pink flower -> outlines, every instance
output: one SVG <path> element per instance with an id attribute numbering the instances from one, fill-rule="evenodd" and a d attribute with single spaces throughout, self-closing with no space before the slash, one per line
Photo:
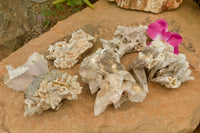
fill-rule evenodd
<path id="1" fill-rule="evenodd" d="M 178 46 L 182 41 L 182 37 L 177 33 L 172 33 L 168 31 L 168 26 L 167 22 L 163 19 L 160 19 L 155 22 L 156 23 L 150 23 L 152 24 L 148 25 L 147 33 L 149 37 L 153 40 L 160 40 L 167 44 L 169 44 L 173 46 L 174 48 L 174 54 L 178 55 L 177 54 L 179 53 Z M 152 43 L 150 43 L 146 46 L 148 46 Z"/>

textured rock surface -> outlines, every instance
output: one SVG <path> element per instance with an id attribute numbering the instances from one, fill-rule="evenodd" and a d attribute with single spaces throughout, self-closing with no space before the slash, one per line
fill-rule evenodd
<path id="1" fill-rule="evenodd" d="M 196 3 L 190 0 L 184 0 L 183 4 L 178 10 L 174 10 L 156 15 L 143 12 L 138 12 L 120 9 L 116 7 L 116 5 L 104 0 L 100 0 L 94 5 L 95 9 L 94 10 L 87 8 L 63 21 L 60 22 L 48 32 L 26 44 L 26 45 L 11 55 L 2 62 L 0 62 L 0 77 L 2 77 L 6 72 L 5 64 L 10 64 L 15 67 L 22 65 L 33 52 L 36 51 L 42 54 L 46 55 L 46 51 L 50 45 L 71 34 L 75 30 L 81 28 L 86 32 L 97 38 L 109 39 L 113 37 L 113 33 L 118 25 L 130 26 L 147 25 L 154 22 L 158 19 L 165 18 L 170 26 L 169 31 L 180 33 L 183 38 L 183 42 L 179 47 L 179 52 L 185 54 L 189 63 L 195 80 L 186 82 L 179 88 L 175 89 L 169 89 L 161 85 L 153 83 L 149 83 L 149 92 L 143 103 L 134 103 L 130 102 L 124 103 L 120 108 L 115 109 L 111 106 L 108 107 L 106 111 L 99 116 L 95 117 L 93 113 L 95 99 L 95 95 L 91 95 L 88 85 L 82 82 L 80 77 L 78 80 L 83 88 L 81 95 L 79 95 L 78 100 L 70 101 L 64 100 L 63 104 L 57 112 L 49 110 L 39 115 L 36 115 L 24 118 L 24 100 L 23 93 L 14 91 L 3 84 L 3 80 L 0 80 L 0 132 L 26 133 L 30 131 L 34 133 L 43 132 L 70 132 L 74 133 L 81 132 L 102 133 L 113 132 L 156 133 L 190 133 L 198 126 L 200 119 L 200 67 L 200 40 L 199 35 L 200 9 Z M 121 64 L 123 64 L 127 71 L 129 66 L 137 56 L 139 53 L 133 53 L 123 56 L 120 60 Z M 71 69 L 63 71 L 71 75 L 77 75 L 81 64 L 77 64 Z M 102 43 L 98 40 L 95 49 L 101 47 Z M 54 68 L 53 64 L 49 63 L 50 69 Z"/>
<path id="2" fill-rule="evenodd" d="M 11 66 L 10 65 L 6 65 L 6 66 L 8 73 L 5 74 L 4 79 L 4 83 L 9 87 L 17 91 L 24 91 L 26 90 L 28 86 L 32 81 L 35 77 L 41 74 L 47 73 L 49 71 L 48 67 L 48 63 L 46 59 L 44 59 L 44 56 L 39 54 L 40 53 L 34 52 L 28 59 L 26 63 L 24 65 L 20 66 L 15 69 Z"/>
<path id="3" fill-rule="evenodd" d="M 78 96 L 77 95 L 81 93 L 82 88 L 77 81 L 78 75 L 74 76 L 68 75 L 67 73 L 63 73 L 54 70 L 50 72 L 37 77 L 29 86 L 25 94 L 26 99 L 25 100 L 26 105 L 25 106 L 25 111 L 24 116 L 36 114 L 39 114 L 46 110 L 50 109 L 50 108 L 54 110 L 58 110 L 60 106 L 63 99 L 74 100 L 78 98 Z"/>
<path id="4" fill-rule="evenodd" d="M 183 0 L 115 0 L 117 4 L 118 7 L 121 7 L 127 9 L 131 9 L 143 11 L 155 13 L 159 13 L 167 10 L 171 10 L 179 7 L 181 4 Z"/>
<path id="5" fill-rule="evenodd" d="M 20 0 L 16 1 L 12 0 L 1 0 L 0 3 L 0 52 L 4 52 L 1 50 L 6 49 L 5 52 L 4 50 L 5 55 L 15 50 L 23 45 L 20 39 L 19 38 L 29 31 L 30 31 L 32 26 L 33 26 L 33 21 L 34 19 L 33 14 L 31 14 L 29 9 L 31 5 L 30 0 Z"/>
<path id="6" fill-rule="evenodd" d="M 118 54 L 116 53 L 111 49 L 98 49 L 93 55 L 88 57 L 84 59 L 81 65 L 79 72 L 82 77 L 83 82 L 88 83 L 89 85 L 90 90 L 92 94 L 97 92 L 97 94 L 94 107 L 94 115 L 96 116 L 103 112 L 107 107 L 109 104 L 113 104 L 115 108 L 117 108 L 124 102 L 129 100 L 133 102 L 142 102 L 144 99 L 148 90 L 144 90 L 137 84 L 135 80 L 130 73 L 126 71 L 125 67 L 121 64 L 120 63 L 120 59 Z"/>
<path id="7" fill-rule="evenodd" d="M 106 48 L 112 49 L 115 52 L 121 57 L 125 54 L 128 53 L 142 51 L 146 46 L 147 37 L 146 34 L 147 26 L 143 26 L 141 25 L 137 27 L 133 27 L 117 26 L 117 27 L 116 31 L 115 31 L 113 39 L 111 40 L 100 39 L 103 44 L 103 47 Z"/>
<path id="8" fill-rule="evenodd" d="M 47 54 L 49 54 L 45 57 L 49 60 L 54 60 L 54 66 L 57 68 L 63 69 L 68 68 L 72 68 L 77 62 L 81 60 L 82 57 L 81 57 L 85 52 L 86 54 L 88 50 L 93 47 L 93 43 L 91 43 L 96 41 L 96 39 L 94 37 L 86 33 L 81 29 L 77 30 L 72 33 L 72 37 L 69 41 L 69 43 L 67 43 L 65 39 L 65 41 L 56 42 L 54 45 L 50 45 L 48 51 L 47 49 Z"/>
<path id="9" fill-rule="evenodd" d="M 186 81 L 193 80 L 194 80 L 194 77 L 190 76 L 191 75 L 191 71 L 189 68 L 189 64 L 186 60 L 186 59 L 185 55 L 180 53 L 176 56 L 173 52 L 173 47 L 158 40 L 159 41 L 153 41 L 150 46 L 147 46 L 143 51 L 139 53 L 137 57 L 131 65 L 130 70 L 134 76 L 138 83 L 146 89 L 147 87 L 147 80 L 150 81 L 158 83 L 168 88 L 179 88 L 182 83 Z"/>

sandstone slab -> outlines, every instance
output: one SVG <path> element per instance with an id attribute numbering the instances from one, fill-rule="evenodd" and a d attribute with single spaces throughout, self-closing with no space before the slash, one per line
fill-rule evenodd
<path id="1" fill-rule="evenodd" d="M 101 0 L 95 4 L 95 9 L 87 8 L 84 10 L 55 25 L 50 31 L 31 41 L 4 60 L 0 64 L 0 132 L 23 133 L 31 132 L 35 133 L 42 132 L 85 132 L 89 133 L 100 132 L 112 132 L 157 133 L 186 133 L 191 132 L 196 128 L 200 121 L 200 46 L 199 44 L 200 40 L 199 36 L 200 8 L 192 0 L 185 0 L 183 4 L 179 9 L 157 15 L 141 12 L 120 9 L 116 7 L 114 3 L 110 3 L 104 0 Z M 179 88 L 175 89 L 169 89 L 154 83 L 149 83 L 149 92 L 143 103 L 133 103 L 129 102 L 125 103 L 119 108 L 115 110 L 112 106 L 109 106 L 105 112 L 96 117 L 93 114 L 95 95 L 91 95 L 88 85 L 81 82 L 80 76 L 78 80 L 83 87 L 83 91 L 78 100 L 74 101 L 63 101 L 63 106 L 57 111 L 50 110 L 38 115 L 27 117 L 23 117 L 24 111 L 24 98 L 22 92 L 16 92 L 4 85 L 2 76 L 6 73 L 6 69 L 4 65 L 9 64 L 15 67 L 22 65 L 33 52 L 37 52 L 41 54 L 47 55 L 46 51 L 50 45 L 63 38 L 67 35 L 71 35 L 72 31 L 82 28 L 87 33 L 99 38 L 111 39 L 115 30 L 118 25 L 131 26 L 137 26 L 140 24 L 146 25 L 158 19 L 166 19 L 169 25 L 170 31 L 177 32 L 182 35 L 184 39 L 179 50 L 186 55 L 195 80 L 186 82 Z M 132 53 L 122 57 L 121 62 L 126 68 L 128 71 L 128 67 L 136 57 L 138 53 Z M 62 70 L 71 75 L 77 75 L 81 63 L 79 63 L 72 69 Z M 97 48 L 101 47 L 101 43 L 98 39 L 94 46 L 93 54 Z M 53 63 L 49 61 L 49 67 L 53 69 Z"/>

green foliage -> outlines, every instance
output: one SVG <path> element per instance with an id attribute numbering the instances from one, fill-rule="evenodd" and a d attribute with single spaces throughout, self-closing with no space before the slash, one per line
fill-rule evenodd
<path id="1" fill-rule="evenodd" d="M 79 6 L 83 4 L 82 1 L 83 0 L 68 0 L 67 4 L 71 7 Z"/>
<path id="2" fill-rule="evenodd" d="M 56 0 L 51 3 L 55 5 L 58 4 L 68 1 L 66 0 Z"/>
<path id="3" fill-rule="evenodd" d="M 48 27 L 50 23 L 50 20 L 46 19 L 42 21 L 44 22 L 43 23 L 45 27 Z"/>
<path id="4" fill-rule="evenodd" d="M 56 8 L 57 10 L 62 12 L 63 10 L 64 12 L 65 6 L 64 8 L 63 4 L 56 4 Z"/>
<path id="5" fill-rule="evenodd" d="M 83 2 L 87 5 L 92 8 L 94 8 L 94 7 L 90 2 L 89 0 L 59 0 L 55 0 L 52 4 L 56 5 L 62 3 L 66 2 L 67 1 L 67 4 L 71 7 L 80 6 L 84 3 Z"/>
<path id="6" fill-rule="evenodd" d="M 72 11 L 74 13 L 80 11 L 80 9 L 78 8 L 73 8 Z"/>
<path id="7" fill-rule="evenodd" d="M 49 27 L 54 24 L 58 22 L 56 21 L 63 20 L 67 16 L 73 13 L 80 11 L 81 7 L 83 4 L 83 2 L 87 4 L 89 7 L 94 8 L 92 4 L 87 0 L 56 0 L 51 4 L 56 5 L 51 9 L 46 9 L 41 11 L 41 14 L 44 18 L 43 23 L 46 28 Z M 67 9 L 66 6 L 67 5 L 69 6 Z M 72 8 L 69 8 L 70 6 Z"/>
<path id="8" fill-rule="evenodd" d="M 45 17 L 50 16 L 51 16 L 51 10 L 47 9 L 46 10 L 42 10 L 41 13 L 41 15 Z"/>

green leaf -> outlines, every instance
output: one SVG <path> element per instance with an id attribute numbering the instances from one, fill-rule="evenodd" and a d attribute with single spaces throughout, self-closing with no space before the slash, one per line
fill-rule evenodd
<path id="1" fill-rule="evenodd" d="M 78 6 L 83 4 L 82 0 L 68 0 L 68 5 L 72 7 Z"/>
<path id="2" fill-rule="evenodd" d="M 51 11 L 48 9 L 44 10 L 42 10 L 41 13 L 42 16 L 46 17 L 51 15 Z"/>
<path id="3" fill-rule="evenodd" d="M 75 5 L 82 5 L 82 3 L 83 5 L 82 0 L 73 0 L 75 1 Z"/>
<path id="4" fill-rule="evenodd" d="M 74 0 L 68 0 L 68 3 L 67 3 L 70 7 L 74 7 L 75 5 L 73 1 Z"/>
<path id="5" fill-rule="evenodd" d="M 90 8 L 94 8 L 94 7 L 90 2 L 89 0 L 84 0 L 82 1 L 90 7 Z"/>
<path id="6" fill-rule="evenodd" d="M 57 10 L 62 11 L 66 8 L 62 5 L 64 4 L 57 4 L 56 7 Z"/>
<path id="7" fill-rule="evenodd" d="M 64 2 L 68 0 L 56 0 L 51 3 L 55 5 L 56 5 Z"/>
<path id="8" fill-rule="evenodd" d="M 43 23 L 45 26 L 46 27 L 50 24 L 50 20 L 45 19 L 44 21 L 43 19 Z"/>

